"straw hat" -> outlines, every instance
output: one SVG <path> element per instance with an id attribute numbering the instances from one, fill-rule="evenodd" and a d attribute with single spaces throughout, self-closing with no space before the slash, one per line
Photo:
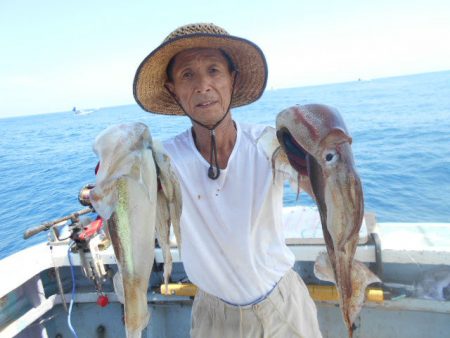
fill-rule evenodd
<path id="1" fill-rule="evenodd" d="M 164 86 L 167 80 L 166 70 L 169 62 L 175 55 L 184 50 L 194 48 L 220 48 L 230 56 L 238 72 L 231 107 L 239 107 L 255 101 L 261 96 L 266 85 L 268 72 L 265 57 L 260 48 L 248 40 L 230 35 L 223 29 L 213 24 L 199 23 L 180 27 L 167 36 L 163 43 L 146 57 L 139 66 L 136 73 L 133 86 L 133 93 L 136 101 L 144 110 L 155 113 L 170 115 L 184 115 L 184 113 Z"/>

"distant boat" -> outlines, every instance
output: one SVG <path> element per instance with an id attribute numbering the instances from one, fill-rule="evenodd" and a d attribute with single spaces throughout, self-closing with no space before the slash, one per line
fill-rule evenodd
<path id="1" fill-rule="evenodd" d="M 95 110 L 92 109 L 88 110 L 80 110 L 75 107 L 75 106 L 72 108 L 72 112 L 74 112 L 74 114 L 79 115 L 86 115 L 91 113 L 95 111 Z"/>

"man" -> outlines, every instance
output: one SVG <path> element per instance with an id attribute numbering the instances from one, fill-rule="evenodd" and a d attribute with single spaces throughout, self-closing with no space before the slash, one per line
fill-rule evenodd
<path id="1" fill-rule="evenodd" d="M 192 128 L 164 143 L 165 149 L 171 158 L 180 181 L 183 201 L 181 224 L 182 247 L 181 252 L 184 266 L 189 279 L 200 288 L 193 303 L 191 336 L 198 337 L 320 337 L 316 308 L 303 281 L 292 269 L 295 258 L 285 244 L 282 228 L 283 175 L 273 175 L 271 159 L 257 141 L 263 131 L 262 127 L 242 125 L 232 120 L 230 109 L 254 102 L 262 95 L 267 79 L 267 65 L 262 51 L 250 41 L 229 35 L 225 30 L 212 24 L 194 24 L 177 28 L 141 64 L 137 71 L 134 83 L 134 96 L 139 105 L 146 111 L 170 115 L 186 115 L 192 120 Z"/>

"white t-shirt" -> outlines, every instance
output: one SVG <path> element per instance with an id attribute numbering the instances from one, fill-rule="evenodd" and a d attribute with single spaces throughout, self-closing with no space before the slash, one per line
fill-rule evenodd
<path id="1" fill-rule="evenodd" d="M 165 149 L 169 155 L 180 180 L 183 202 L 181 221 L 181 231 L 182 241 L 181 256 L 188 278 L 201 289 L 230 303 L 239 304 L 249 303 L 265 295 L 294 264 L 296 258 L 285 244 L 282 219 L 283 195 L 283 177 L 278 175 L 274 179 L 271 160 L 256 141 L 264 129 L 264 126 L 251 126 L 236 123 L 237 129 L 237 139 L 226 169 L 222 169 L 217 180 L 210 179 L 207 175 L 209 164 L 196 149 L 190 129 L 164 143 Z"/>

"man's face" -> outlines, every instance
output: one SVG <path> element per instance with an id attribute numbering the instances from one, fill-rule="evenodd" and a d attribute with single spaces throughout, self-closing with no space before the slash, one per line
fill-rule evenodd
<path id="1" fill-rule="evenodd" d="M 227 61 L 220 51 L 216 49 L 203 49 L 197 48 L 184 51 L 176 55 L 172 71 L 172 75 L 173 81 L 166 84 L 175 95 L 182 106 L 192 118 L 207 125 L 212 125 L 218 121 L 224 114 L 230 103 L 233 79 L 234 73 L 230 73 Z"/>

